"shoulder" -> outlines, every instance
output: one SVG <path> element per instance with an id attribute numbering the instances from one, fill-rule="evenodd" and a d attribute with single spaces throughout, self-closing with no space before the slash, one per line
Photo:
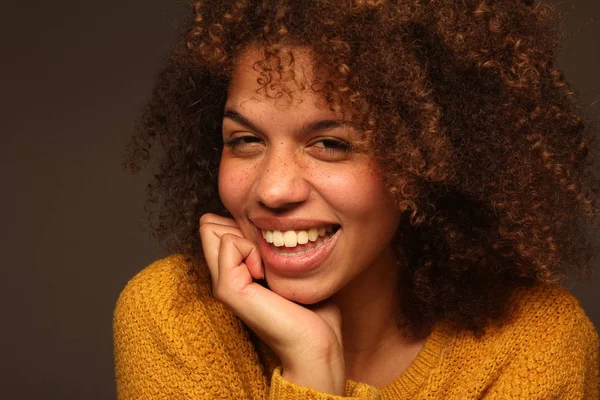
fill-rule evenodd
<path id="1" fill-rule="evenodd" d="M 511 319 L 503 326 L 499 328 L 498 332 L 507 335 L 536 338 L 544 342 L 549 341 L 572 340 L 577 339 L 577 343 L 570 344 L 596 345 L 598 341 L 598 336 L 595 328 L 576 297 L 563 287 L 553 284 L 538 284 L 534 287 L 517 289 L 512 296 L 509 306 L 509 312 Z"/>
<path id="2" fill-rule="evenodd" d="M 474 345 L 487 346 L 492 345 L 496 348 L 505 348 L 514 353 L 534 351 L 547 351 L 553 347 L 560 346 L 582 346 L 590 348 L 598 345 L 598 335 L 594 326 L 586 314 L 577 298 L 566 289 L 556 284 L 540 284 L 530 287 L 524 287 L 516 289 L 511 296 L 507 308 L 507 318 L 503 321 L 490 323 L 482 337 L 477 338 L 470 333 L 464 332 L 457 335 L 458 340 L 468 342 Z"/>
<path id="3" fill-rule="evenodd" d="M 193 281 L 193 275 L 191 272 L 193 268 L 192 261 L 186 256 L 179 254 L 174 254 L 154 262 L 135 275 L 127 284 L 120 295 L 119 302 L 128 301 L 133 301 L 172 300 L 174 295 L 180 290 L 182 285 L 190 286 Z M 199 283 L 201 288 L 207 285 L 208 281 L 203 278 Z"/>
<path id="4" fill-rule="evenodd" d="M 447 376 L 467 382 L 473 387 L 480 387 L 491 398 L 590 398 L 584 396 L 598 389 L 598 350 L 599 344 L 597 331 L 577 299 L 565 289 L 557 285 L 538 284 L 533 287 L 517 289 L 511 296 L 508 306 L 509 319 L 502 322 L 490 324 L 483 335 L 478 337 L 469 332 L 451 333 L 451 343 L 445 351 L 445 372 L 452 371 Z M 584 393 L 583 397 L 572 394 Z"/>
<path id="5" fill-rule="evenodd" d="M 596 328 L 575 296 L 561 286 L 544 284 L 533 288 L 517 291 L 514 296 L 514 321 L 500 332 L 499 339 L 512 348 L 511 360 L 524 371 L 530 368 L 545 370 L 543 374 L 550 378 L 551 374 L 556 378 L 560 373 L 560 379 L 568 379 L 583 378 L 597 386 L 598 372 L 598 354 L 600 342 Z"/>
<path id="6" fill-rule="evenodd" d="M 547 361 L 555 365 L 557 361 L 574 362 L 593 361 L 589 358 L 597 357 L 599 340 L 597 331 L 575 296 L 561 286 L 550 284 L 538 284 L 532 287 L 516 289 L 511 296 L 507 308 L 508 318 L 500 322 L 489 323 L 484 334 L 479 337 L 468 331 L 455 332 L 451 334 L 453 344 L 448 350 L 449 356 L 456 359 L 475 360 L 473 359 L 492 360 L 498 366 L 522 362 L 527 363 L 535 361 L 542 364 Z"/>
<path id="7" fill-rule="evenodd" d="M 190 274 L 194 261 L 182 255 L 172 255 L 153 263 L 140 272 L 127 283 L 117 302 L 113 323 L 113 339 L 118 399 L 228 398 L 261 398 L 266 389 L 260 361 L 248 332 L 240 320 L 211 294 L 211 283 L 207 272 L 200 271 L 196 274 Z"/>
<path id="8" fill-rule="evenodd" d="M 182 368 L 182 363 L 194 368 L 214 360 L 215 354 L 225 357 L 227 352 L 225 348 L 229 342 L 241 343 L 247 340 L 247 334 L 243 325 L 230 310 L 212 296 L 208 274 L 190 274 L 193 261 L 179 253 L 157 261 L 146 267 L 128 282 L 120 295 L 115 308 L 113 322 L 113 337 L 117 364 L 128 364 L 133 356 L 140 357 L 138 364 L 160 364 L 167 370 L 173 368 Z M 164 360 L 179 360 L 174 364 Z"/>
<path id="9" fill-rule="evenodd" d="M 126 285 L 120 295 L 115 308 L 114 323 L 116 327 L 134 324 L 140 326 L 172 324 L 174 320 L 189 318 L 201 319 L 222 306 L 212 297 L 210 287 L 210 277 L 200 271 L 192 273 L 194 260 L 181 254 L 174 254 L 154 262 L 135 275 Z M 220 308 L 221 313 L 225 312 Z"/>

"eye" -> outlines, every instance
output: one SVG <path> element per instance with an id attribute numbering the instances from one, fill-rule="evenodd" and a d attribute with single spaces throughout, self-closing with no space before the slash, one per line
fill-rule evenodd
<path id="1" fill-rule="evenodd" d="M 231 149 L 234 155 L 243 156 L 253 155 L 262 149 L 263 145 L 263 140 L 257 136 L 251 135 L 242 135 L 234 136 L 224 140 L 224 146 Z"/>
<path id="2" fill-rule="evenodd" d="M 322 138 L 313 142 L 310 147 L 311 151 L 315 152 L 317 157 L 329 161 L 336 161 L 346 159 L 353 148 L 351 144 L 343 140 L 335 138 Z"/>

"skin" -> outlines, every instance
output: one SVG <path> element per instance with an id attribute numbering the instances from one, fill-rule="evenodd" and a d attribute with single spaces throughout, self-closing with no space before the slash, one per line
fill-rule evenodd
<path id="1" fill-rule="evenodd" d="M 291 382 L 327 393 L 343 395 L 345 380 L 349 378 L 379 386 L 389 383 L 408 367 L 421 348 L 423 341 L 407 341 L 399 332 L 396 321 L 398 298 L 396 290 L 401 271 L 389 244 L 398 226 L 400 216 L 388 194 L 371 157 L 366 153 L 353 150 L 352 145 L 361 137 L 341 114 L 331 111 L 313 91 L 298 89 L 291 101 L 267 98 L 260 91 L 253 63 L 262 56 L 258 49 L 249 49 L 239 59 L 229 88 L 223 124 L 224 147 L 219 174 L 220 197 L 234 219 L 207 214 L 200 219 L 200 233 L 204 252 L 212 277 L 215 297 L 227 305 L 274 350 L 282 362 L 283 376 Z M 313 262 L 301 260 L 290 268 L 286 257 L 263 240 L 259 229 L 302 229 L 331 223 L 339 228 L 332 239 L 320 250 L 324 256 Z M 312 69 L 310 53 L 296 48 L 294 70 L 297 78 L 310 82 Z M 265 278 L 268 289 L 255 282 Z"/>

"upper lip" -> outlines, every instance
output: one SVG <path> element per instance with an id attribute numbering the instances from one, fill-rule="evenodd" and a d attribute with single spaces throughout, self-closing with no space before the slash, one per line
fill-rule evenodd
<path id="1" fill-rule="evenodd" d="M 329 225 L 339 225 L 334 222 L 316 219 L 312 219 L 291 217 L 282 218 L 280 217 L 261 216 L 250 218 L 251 222 L 259 228 L 266 230 L 277 230 L 281 231 L 298 230 L 307 230 L 313 228 L 317 228 Z"/>

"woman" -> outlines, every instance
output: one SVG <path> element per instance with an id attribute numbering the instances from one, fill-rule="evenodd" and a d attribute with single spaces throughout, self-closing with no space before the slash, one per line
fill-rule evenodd
<path id="1" fill-rule="evenodd" d="M 159 205 L 156 233 L 180 252 L 146 268 L 126 286 L 115 311 L 115 351 L 118 395 L 120 399 L 261 398 L 502 399 L 588 399 L 598 397 L 598 334 L 575 298 L 557 284 L 564 273 L 586 272 L 591 264 L 585 221 L 596 221 L 594 178 L 588 174 L 590 137 L 562 74 L 553 67 L 558 34 L 551 7 L 527 1 L 336 1 L 291 2 L 196 1 L 193 16 L 161 75 L 130 149 L 130 168 L 149 158 L 155 143 L 163 152 L 149 202 Z"/>

